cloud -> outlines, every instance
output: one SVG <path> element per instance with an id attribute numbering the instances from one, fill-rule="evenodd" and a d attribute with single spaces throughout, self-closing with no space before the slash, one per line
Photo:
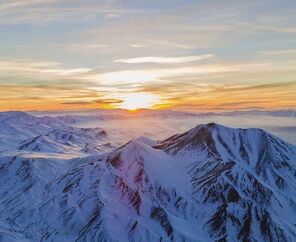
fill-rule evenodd
<path id="1" fill-rule="evenodd" d="M 110 18 L 110 16 L 119 16 L 127 10 L 123 9 L 119 1 L 106 1 L 102 0 L 92 1 L 85 1 L 81 2 L 79 1 L 59 0 L 12 0 L 11 2 L 0 4 L 0 11 L 1 15 L 0 20 L 0 24 L 14 24 L 25 23 L 37 25 L 47 23 L 70 21 L 76 21 L 94 20 L 100 15 L 106 18 Z"/>
<path id="2" fill-rule="evenodd" d="M 38 69 L 49 68 L 56 67 L 60 65 L 61 64 L 57 62 L 47 61 L 34 61 L 26 59 L 14 58 L 0 58 L 0 70 L 22 70 L 27 71 L 25 70 L 31 71 L 29 70 L 34 70 L 34 71 Z"/>
<path id="3" fill-rule="evenodd" d="M 59 75 L 68 76 L 66 75 L 80 74 L 87 73 L 92 71 L 92 68 L 76 68 L 74 69 L 52 69 L 42 70 L 41 72 L 47 73 L 51 73 Z"/>
<path id="4" fill-rule="evenodd" d="M 0 11 L 5 10 L 12 9 L 16 9 L 18 8 L 30 6 L 38 4 L 42 4 L 52 2 L 54 2 L 54 0 L 12 0 L 7 3 L 2 3 L 0 6 Z"/>
<path id="5" fill-rule="evenodd" d="M 147 48 L 156 47 L 167 48 L 171 48 L 189 50 L 194 49 L 195 47 L 191 45 L 179 43 L 174 42 L 170 41 L 162 40 L 151 40 L 147 41 L 147 40 L 145 41 L 140 41 L 130 44 L 131 47 L 136 48 Z"/>
<path id="6" fill-rule="evenodd" d="M 278 50 L 274 50 L 262 51 L 260 53 L 264 55 L 271 56 L 286 55 L 295 55 L 296 53 L 296 49 L 282 49 Z"/>
<path id="7" fill-rule="evenodd" d="M 60 104 L 67 105 L 80 105 L 78 106 L 84 105 L 88 105 L 92 103 L 93 102 L 85 101 L 69 101 L 67 102 L 63 102 Z"/>
<path id="8" fill-rule="evenodd" d="M 43 73 L 46 74 L 50 74 L 60 76 L 69 76 L 73 77 L 74 75 L 78 75 L 90 72 L 92 71 L 92 68 L 63 68 L 62 64 L 57 62 L 47 61 L 35 61 L 27 59 L 22 59 L 2 58 L 0 61 L 0 73 L 2 72 L 3 75 L 13 76 L 17 76 L 30 74 L 34 76 L 39 76 Z"/>
<path id="9" fill-rule="evenodd" d="M 206 54 L 208 55 L 191 56 L 179 57 L 142 57 L 126 59 L 118 59 L 113 62 L 118 63 L 124 63 L 133 64 L 146 63 L 165 64 L 175 64 L 191 62 L 204 60 L 210 58 L 215 57 L 211 54 Z"/>
<path id="10" fill-rule="evenodd" d="M 74 101 L 68 101 L 60 103 L 60 104 L 65 105 L 84 106 L 87 105 L 87 106 L 96 107 L 94 106 L 107 107 L 113 107 L 118 104 L 123 103 L 123 101 L 122 99 L 108 98 L 101 98 L 99 99 L 95 99 L 91 100 L 81 101 L 78 99 Z"/>
<path id="11" fill-rule="evenodd" d="M 104 44 L 88 43 L 73 43 L 71 44 L 65 44 L 60 46 L 65 47 L 70 49 L 73 50 L 99 50 L 103 49 L 108 48 L 108 45 Z"/>
<path id="12" fill-rule="evenodd" d="M 93 103 L 100 104 L 118 104 L 123 102 L 124 101 L 120 99 L 110 98 L 106 98 L 102 99 L 104 98 L 101 99 L 93 100 Z"/>
<path id="13" fill-rule="evenodd" d="M 120 14 L 116 13 L 108 13 L 105 15 L 105 19 L 114 19 L 119 18 L 122 16 Z"/>
<path id="14" fill-rule="evenodd" d="M 121 88 L 125 85 L 130 88 L 143 85 L 147 83 L 153 82 L 157 85 L 163 81 L 169 82 L 173 82 L 177 79 L 184 79 L 187 77 L 191 77 L 196 79 L 197 77 L 202 76 L 203 78 L 210 77 L 215 74 L 222 74 L 240 72 L 245 71 L 245 72 L 258 70 L 265 68 L 269 68 L 270 63 L 250 63 L 234 64 L 219 63 L 215 64 L 204 64 L 181 67 L 152 68 L 132 69 L 125 69 L 121 71 L 113 71 L 109 72 L 101 73 L 92 72 L 82 77 L 83 79 L 88 80 L 95 80 L 103 85 L 112 86 L 119 88 Z"/>
<path id="15" fill-rule="evenodd" d="M 248 100 L 252 106 L 256 102 L 261 105 L 270 106 L 292 106 L 296 99 L 295 92 L 295 62 L 235 62 L 227 61 L 216 58 L 212 64 L 196 63 L 189 62 L 186 66 L 160 65 L 154 67 L 142 65 L 138 68 L 126 68 L 124 64 L 118 63 L 116 71 L 99 68 L 68 67 L 58 62 L 44 60 L 40 61 L 25 59 L 2 59 L 0 61 L 0 98 L 7 98 L 7 102 L 1 102 L 0 110 L 5 105 L 13 108 L 16 104 L 23 108 L 42 106 L 41 109 L 49 106 L 59 108 L 66 104 L 70 108 L 85 107 L 89 108 L 96 107 L 109 108 L 120 106 L 123 100 L 122 96 L 128 96 L 134 93 L 148 93 L 160 97 L 159 105 L 173 107 L 201 105 L 211 108 L 220 106 L 224 103 L 228 108 L 239 106 L 235 100 L 240 100 L 240 106 L 247 106 Z M 279 77 L 284 81 L 279 81 Z"/>
<path id="16" fill-rule="evenodd" d="M 198 88 L 191 87 L 186 90 L 184 90 L 176 95 L 167 96 L 166 100 L 168 105 L 177 108 L 186 108 L 204 110 L 217 109 L 215 110 L 224 109 L 247 109 L 256 106 L 261 108 L 288 107 L 295 105 L 295 101 L 296 95 L 287 89 L 288 85 L 292 90 L 296 87 L 296 82 L 292 83 L 283 83 L 280 82 L 276 83 L 265 83 L 258 85 L 233 85 L 227 84 L 211 85 L 199 88 L 203 89 L 204 88 L 208 91 L 203 92 Z"/>

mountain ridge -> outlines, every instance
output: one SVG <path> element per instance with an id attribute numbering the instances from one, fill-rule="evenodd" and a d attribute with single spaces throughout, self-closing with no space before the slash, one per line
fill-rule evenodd
<path id="1" fill-rule="evenodd" d="M 293 241 L 296 237 L 296 225 L 294 221 L 296 214 L 296 148 L 291 145 L 260 129 L 235 129 L 212 123 L 197 126 L 188 131 L 157 142 L 145 137 L 135 139 L 120 147 L 103 153 L 74 159 L 68 165 L 55 160 L 27 158 L 20 156 L 1 157 L 0 176 L 1 191 L 0 198 L 1 223 L 0 236 L 5 239 L 15 241 L 29 240 L 35 241 L 210 241 Z M 95 132 L 92 128 L 87 132 Z"/>

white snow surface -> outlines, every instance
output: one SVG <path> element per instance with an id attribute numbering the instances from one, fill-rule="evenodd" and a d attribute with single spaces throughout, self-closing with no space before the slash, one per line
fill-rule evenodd
<path id="1" fill-rule="evenodd" d="M 296 241 L 296 147 L 261 129 L 252 128 L 248 129 L 231 128 L 214 123 L 201 124 L 183 133 L 159 140 L 143 136 L 123 144 L 122 140 L 114 139 L 114 134 L 99 127 L 78 127 L 80 122 L 84 122 L 88 118 L 76 115 L 38 117 L 20 112 L 5 112 L 0 115 L 0 241 L 113 241 L 290 241 Z M 174 114 L 168 112 L 160 114 L 166 117 Z M 98 118 L 90 115 L 92 122 Z"/>

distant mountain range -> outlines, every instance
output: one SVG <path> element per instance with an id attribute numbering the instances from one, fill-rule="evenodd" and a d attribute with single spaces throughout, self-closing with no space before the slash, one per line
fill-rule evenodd
<path id="1" fill-rule="evenodd" d="M 147 137 L 141 137 L 118 147 L 115 142 L 109 139 L 107 132 L 99 128 L 75 128 L 70 117 L 39 117 L 19 112 L 0 113 L 0 146 L 0 241 L 111 241 L 189 241 L 296 241 L 296 147 L 260 129 L 234 129 L 214 123 L 203 124 L 181 134 L 177 134 L 161 141 L 156 141 Z"/>
<path id="2" fill-rule="evenodd" d="M 70 126 L 83 119 L 91 120 L 91 117 L 64 116 L 50 117 L 38 117 L 22 112 L 4 112 L 0 114 L 0 125 L 1 129 L 0 134 L 0 152 L 11 151 L 23 151 L 49 153 L 66 153 L 79 155 L 92 153 L 95 154 L 103 153 L 115 147 L 109 141 L 106 136 L 106 132 L 99 128 L 78 128 Z"/>
<path id="3" fill-rule="evenodd" d="M 98 115 L 102 118 L 109 118 L 109 119 L 121 117 L 122 118 L 130 117 L 131 115 L 138 116 L 147 116 L 170 117 L 187 117 L 216 115 L 220 116 L 221 115 L 227 116 L 238 115 L 264 115 L 269 116 L 292 117 L 296 117 L 296 109 L 280 109 L 276 110 L 270 109 L 272 110 L 264 109 L 257 109 L 241 111 L 233 111 L 211 112 L 204 112 L 188 111 L 166 110 L 141 109 L 134 113 L 123 109 L 108 110 L 92 109 L 87 110 L 80 110 L 62 111 L 64 110 L 58 111 L 32 111 L 28 113 L 37 116 L 82 116 L 86 115 L 89 117 L 97 117 Z"/>

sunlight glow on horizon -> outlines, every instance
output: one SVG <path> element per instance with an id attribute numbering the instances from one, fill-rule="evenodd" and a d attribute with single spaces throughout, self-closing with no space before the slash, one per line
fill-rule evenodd
<path id="1" fill-rule="evenodd" d="M 123 97 L 123 102 L 118 104 L 117 107 L 120 108 L 130 110 L 135 110 L 139 109 L 152 108 L 152 107 L 160 102 L 159 98 L 155 95 L 147 93 L 131 93 L 124 96 Z"/>

